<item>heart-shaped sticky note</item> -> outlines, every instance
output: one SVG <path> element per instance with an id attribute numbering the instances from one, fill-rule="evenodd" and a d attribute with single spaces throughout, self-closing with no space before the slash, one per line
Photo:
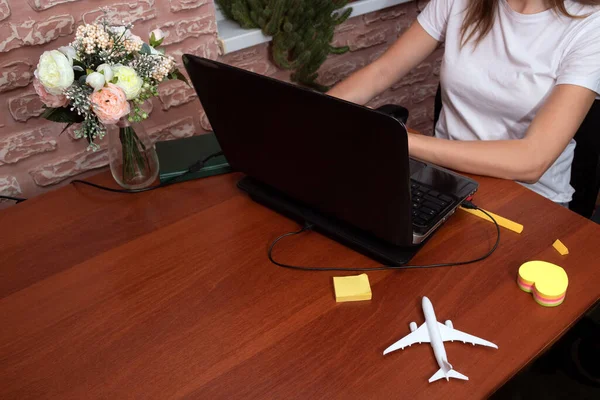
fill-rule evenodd
<path id="1" fill-rule="evenodd" d="M 563 268 L 554 264 L 543 261 L 531 261 L 523 264 L 519 269 L 517 282 L 519 287 L 525 292 L 532 293 L 535 301 L 542 306 L 551 307 L 560 305 L 564 300 L 568 284 L 568 276 Z"/>

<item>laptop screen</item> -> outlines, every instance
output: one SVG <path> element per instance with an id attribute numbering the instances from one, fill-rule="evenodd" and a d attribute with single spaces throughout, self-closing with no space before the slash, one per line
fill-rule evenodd
<path id="1" fill-rule="evenodd" d="M 404 126 L 396 120 L 379 112 L 290 84 L 199 57 L 184 55 L 184 63 L 223 151 L 232 167 L 327 215 L 340 219 L 394 244 L 412 243 L 407 136 Z"/>

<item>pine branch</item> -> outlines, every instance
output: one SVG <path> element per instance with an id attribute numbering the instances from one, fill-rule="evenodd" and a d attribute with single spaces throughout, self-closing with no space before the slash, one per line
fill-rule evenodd
<path id="1" fill-rule="evenodd" d="M 318 77 L 318 70 L 330 54 L 343 54 L 350 49 L 346 46 L 338 47 L 332 46 L 336 26 L 347 20 L 352 11 L 351 7 L 341 11 L 350 1 L 346 0 L 216 0 L 226 17 L 235 20 L 245 29 L 260 28 L 265 35 L 272 36 L 271 53 L 274 63 L 280 68 L 292 71 L 291 77 L 293 81 L 323 91 L 328 88 L 315 82 Z"/>

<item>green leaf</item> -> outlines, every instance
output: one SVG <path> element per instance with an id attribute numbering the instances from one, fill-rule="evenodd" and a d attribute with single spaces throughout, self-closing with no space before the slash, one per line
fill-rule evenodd
<path id="1" fill-rule="evenodd" d="M 85 70 L 87 69 L 84 63 L 83 63 L 79 60 L 73 59 L 73 64 L 74 68 L 75 66 L 79 67 L 83 70 Z"/>
<path id="2" fill-rule="evenodd" d="M 110 82 L 110 83 L 115 84 L 118 82 L 118 78 L 116 75 Z"/>
<path id="3" fill-rule="evenodd" d="M 180 80 L 184 82 L 189 86 L 189 82 L 187 78 L 177 69 L 171 74 L 172 78 L 173 79 Z"/>
<path id="4" fill-rule="evenodd" d="M 157 40 L 154 33 L 152 33 L 150 39 L 150 46 L 156 48 L 161 45 L 164 40 L 164 38 L 162 38 L 159 40 Z"/>
<path id="5" fill-rule="evenodd" d="M 73 67 L 75 80 L 79 80 L 80 77 L 86 75 L 86 67 L 81 61 L 73 59 Z"/>
<path id="6" fill-rule="evenodd" d="M 86 76 L 85 71 L 74 70 L 74 78 L 77 82 L 82 77 L 87 77 L 87 74 Z"/>
<path id="7" fill-rule="evenodd" d="M 75 111 L 72 111 L 68 108 L 63 107 L 59 108 L 47 108 L 41 116 L 46 119 L 54 122 L 63 123 L 76 123 L 83 122 L 84 117 L 80 115 Z"/>
<path id="8" fill-rule="evenodd" d="M 140 51 L 140 54 L 151 54 L 151 50 L 150 46 L 146 43 L 144 43 Z"/>
<path id="9" fill-rule="evenodd" d="M 349 51 L 350 50 L 348 46 L 344 46 L 338 47 L 330 46 L 330 53 L 333 54 L 343 54 Z"/>

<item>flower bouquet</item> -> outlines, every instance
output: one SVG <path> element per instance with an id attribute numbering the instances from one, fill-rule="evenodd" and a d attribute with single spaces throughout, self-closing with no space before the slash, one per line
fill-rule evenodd
<path id="1" fill-rule="evenodd" d="M 133 25 L 110 25 L 105 22 L 99 24 L 85 24 L 78 27 L 75 39 L 71 44 L 42 54 L 34 74 L 34 88 L 46 107 L 43 117 L 52 121 L 67 124 L 66 129 L 73 124 L 81 124 L 74 132 L 76 138 L 87 138 L 89 152 L 100 149 L 98 143 L 108 132 L 110 165 L 113 176 L 122 187 L 137 188 L 151 185 L 158 173 L 158 161 L 154 147 L 139 123 L 149 117 L 143 106 L 148 99 L 158 95 L 158 86 L 161 82 L 173 79 L 188 81 L 175 66 L 175 60 L 159 48 L 165 35 L 159 30 L 152 31 L 148 44 L 132 33 Z"/>

